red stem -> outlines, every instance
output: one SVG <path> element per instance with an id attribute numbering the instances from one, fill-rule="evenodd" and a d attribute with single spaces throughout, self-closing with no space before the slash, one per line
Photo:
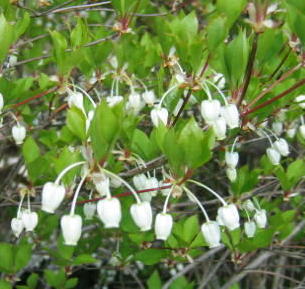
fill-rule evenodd
<path id="1" fill-rule="evenodd" d="M 266 101 L 261 104 L 256 106 L 253 108 L 249 110 L 246 110 L 241 113 L 242 118 L 243 117 L 256 111 L 267 106 L 272 103 L 276 101 L 285 96 L 299 87 L 305 84 L 305 78 L 304 78 L 283 92 L 276 96 Z"/>
<path id="2" fill-rule="evenodd" d="M 34 100 L 45 96 L 51 93 L 56 91 L 59 87 L 60 86 L 55 86 L 57 87 L 54 87 L 46 91 L 45 91 L 33 96 L 18 103 L 12 105 L 14 106 L 11 107 L 16 108 L 30 102 Z"/>

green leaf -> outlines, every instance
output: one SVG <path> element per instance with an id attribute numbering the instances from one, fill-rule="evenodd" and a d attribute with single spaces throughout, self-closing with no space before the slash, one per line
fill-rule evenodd
<path id="1" fill-rule="evenodd" d="M 83 255 L 79 255 L 74 259 L 73 264 L 78 265 L 94 263 L 98 261 L 97 259 L 96 259 L 90 255 L 86 254 L 81 254 Z"/>
<path id="2" fill-rule="evenodd" d="M 29 262 L 31 258 L 32 254 L 32 245 L 27 243 L 24 243 L 19 245 L 15 248 L 14 267 L 14 271 L 16 272 L 20 270 L 26 266 Z"/>
<path id="3" fill-rule="evenodd" d="M 24 34 L 30 23 L 30 16 L 29 14 L 25 12 L 22 19 L 19 20 L 16 24 L 14 28 L 15 39 L 13 40 L 15 41 L 23 34 Z"/>
<path id="4" fill-rule="evenodd" d="M 151 248 L 146 250 L 140 251 L 135 254 L 135 259 L 140 261 L 142 262 L 146 265 L 152 265 L 160 262 L 160 261 L 168 256 L 168 251 L 166 250 L 155 249 Z"/>
<path id="5" fill-rule="evenodd" d="M 189 283 L 189 282 L 186 278 L 182 276 L 183 277 L 180 277 L 173 281 L 173 282 L 169 288 L 170 289 L 182 289 L 180 288 L 187 289 L 192 289 L 194 288 L 194 284 L 193 283 Z"/>
<path id="6" fill-rule="evenodd" d="M 78 278 L 71 278 L 67 280 L 64 287 L 66 289 L 75 288 L 78 283 Z"/>
<path id="7" fill-rule="evenodd" d="M 228 32 L 228 28 L 226 24 L 226 20 L 223 16 L 219 16 L 210 21 L 207 27 L 207 43 L 209 51 L 212 52 L 224 41 Z"/>
<path id="8" fill-rule="evenodd" d="M 14 258 L 13 245 L 6 243 L 0 243 L 0 254 L 1 258 L 0 267 L 0 271 L 8 273 L 13 272 L 14 264 Z"/>
<path id="9" fill-rule="evenodd" d="M 78 47 L 88 42 L 89 37 L 89 32 L 86 25 L 83 20 L 83 19 L 79 17 L 77 20 L 77 24 L 71 33 L 71 42 L 73 47 Z"/>
<path id="10" fill-rule="evenodd" d="M 56 288 L 63 287 L 66 281 L 66 278 L 64 270 L 56 271 L 48 270 L 44 270 L 44 277 L 46 281 L 49 285 L 54 287 Z"/>
<path id="11" fill-rule="evenodd" d="M 191 243 L 197 235 L 200 230 L 198 219 L 198 218 L 197 214 L 186 219 L 183 223 L 183 229 L 179 237 L 183 239 L 187 244 Z"/>
<path id="12" fill-rule="evenodd" d="M 40 276 L 36 273 L 33 273 L 28 277 L 26 282 L 29 288 L 31 289 L 35 289 L 38 283 L 39 277 Z"/>
<path id="13" fill-rule="evenodd" d="M 95 155 L 98 160 L 104 159 L 113 147 L 120 132 L 121 127 L 122 111 L 122 105 L 120 104 L 114 107 L 110 108 L 104 100 L 97 108 L 93 119 L 90 128 L 90 135 L 92 142 L 93 150 Z"/>
<path id="14" fill-rule="evenodd" d="M 0 280 L 0 288 L 3 289 L 12 289 L 13 288 L 11 284 L 8 282 L 4 280 Z"/>
<path id="15" fill-rule="evenodd" d="M 155 270 L 151 275 L 147 281 L 147 283 L 148 289 L 161 289 L 162 285 L 162 283 L 160 277 L 160 276 L 157 270 Z"/>
<path id="16" fill-rule="evenodd" d="M 86 119 L 84 114 L 81 110 L 76 107 L 73 107 L 69 109 L 67 115 L 67 126 L 71 132 L 81 140 L 85 140 L 86 138 Z"/>
<path id="17" fill-rule="evenodd" d="M 0 44 L 1 42 L 0 49 L 0 64 L 2 63 L 5 58 L 11 44 L 12 44 L 14 36 L 14 30 L 13 26 L 8 23 L 5 18 L 3 14 L 0 14 Z"/>
<path id="18" fill-rule="evenodd" d="M 226 16 L 228 20 L 227 23 L 228 28 L 235 22 L 240 15 L 240 14 L 244 9 L 247 3 L 247 1 L 245 0 L 236 0 L 232 1 L 222 0 L 217 0 L 217 2 L 216 6 L 218 11 Z"/>
<path id="19" fill-rule="evenodd" d="M 24 158 L 27 163 L 30 163 L 36 160 L 40 156 L 40 152 L 39 148 L 34 139 L 30 136 L 28 136 L 22 147 L 22 151 L 23 155 Z"/>

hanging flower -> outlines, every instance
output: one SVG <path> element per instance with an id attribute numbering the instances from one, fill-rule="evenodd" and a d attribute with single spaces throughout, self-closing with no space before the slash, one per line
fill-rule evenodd
<path id="1" fill-rule="evenodd" d="M 161 108 L 157 107 L 151 110 L 151 118 L 153 125 L 157 127 L 161 124 L 165 125 L 166 127 L 168 120 L 168 112 L 166 108 Z"/>
<path id="2" fill-rule="evenodd" d="M 236 105 L 234 104 L 228 104 L 228 105 L 221 107 L 221 114 L 224 118 L 229 128 L 232 129 L 239 127 L 240 123 L 239 112 Z"/>
<path id="3" fill-rule="evenodd" d="M 239 158 L 239 154 L 236 152 L 231 152 L 227 151 L 225 154 L 225 161 L 227 166 L 231 168 L 236 168 L 236 167 L 238 163 Z"/>
<path id="4" fill-rule="evenodd" d="M 24 224 L 22 220 L 21 219 L 21 218 L 16 217 L 18 218 L 13 218 L 11 221 L 11 228 L 14 234 L 18 239 L 19 237 L 22 232 L 24 228 Z"/>
<path id="5" fill-rule="evenodd" d="M 63 185 L 59 185 L 52 182 L 48 182 L 43 186 L 42 193 L 42 210 L 49 213 L 54 213 L 57 208 L 59 207 L 63 200 L 65 196 L 65 189 Z"/>
<path id="6" fill-rule="evenodd" d="M 170 214 L 162 213 L 158 213 L 155 220 L 155 230 L 156 238 L 162 240 L 167 240 L 171 232 L 173 224 L 173 219 L 171 215 Z"/>
<path id="7" fill-rule="evenodd" d="M 240 219 L 237 207 L 233 204 L 229 204 L 219 208 L 218 211 L 218 217 L 222 224 L 227 227 L 230 231 L 234 230 L 240 226 L 239 219 Z"/>
<path id="8" fill-rule="evenodd" d="M 61 227 L 64 239 L 65 244 L 68 245 L 75 246 L 79 240 L 81 236 L 82 224 L 82 220 L 81 216 L 77 215 L 63 215 L 61 219 Z"/>
<path id="9" fill-rule="evenodd" d="M 19 124 L 12 126 L 12 135 L 15 142 L 18 145 L 22 144 L 26 136 L 26 131 L 25 127 Z"/>
<path id="10" fill-rule="evenodd" d="M 280 164 L 281 156 L 281 155 L 276 149 L 272 148 L 267 148 L 266 152 L 268 157 L 270 161 L 273 165 L 278 165 Z"/>
<path id="11" fill-rule="evenodd" d="M 220 102 L 217 100 L 205 100 L 201 102 L 201 114 L 204 119 L 206 122 L 206 123 L 210 124 L 218 119 L 220 112 Z"/>
<path id="12" fill-rule="evenodd" d="M 274 145 L 273 143 L 275 149 L 283 156 L 288 156 L 290 152 L 289 151 L 289 146 L 286 140 L 282 138 L 280 138 L 274 142 Z"/>
<path id="13" fill-rule="evenodd" d="M 218 223 L 214 221 L 208 221 L 201 226 L 201 230 L 204 238 L 210 249 L 211 248 L 212 248 L 220 246 L 221 235 L 220 228 Z"/>
<path id="14" fill-rule="evenodd" d="M 251 221 L 247 221 L 247 223 L 246 221 L 244 225 L 245 229 L 245 232 L 247 237 L 250 238 L 254 237 L 256 229 L 256 227 L 255 222 Z"/>
<path id="15" fill-rule="evenodd" d="M 34 230 L 38 223 L 38 216 L 36 212 L 32 212 L 28 210 L 25 210 L 21 212 L 21 219 L 23 223 L 24 227 L 27 232 L 31 231 L 35 231 Z"/>
<path id="16" fill-rule="evenodd" d="M 88 203 L 85 203 L 83 207 L 83 211 L 86 219 L 89 220 L 93 219 L 94 216 L 96 211 L 96 204 L 92 202 Z"/>
<path id="17" fill-rule="evenodd" d="M 130 209 L 130 212 L 133 219 L 135 223 L 141 230 L 142 231 L 147 231 L 151 229 L 152 223 L 152 211 L 151 206 L 149 202 L 140 202 L 142 203 L 133 204 Z"/>
<path id="18" fill-rule="evenodd" d="M 107 198 L 103 200 L 100 200 L 97 204 L 97 210 L 99 217 L 103 223 L 106 229 L 107 228 L 118 228 L 121 220 L 122 215 L 121 214 L 121 206 L 120 201 L 116 198 Z"/>
<path id="19" fill-rule="evenodd" d="M 262 209 L 261 210 L 257 210 L 254 216 L 254 219 L 259 229 L 260 228 L 265 228 L 267 225 L 267 219 L 266 210 Z"/>

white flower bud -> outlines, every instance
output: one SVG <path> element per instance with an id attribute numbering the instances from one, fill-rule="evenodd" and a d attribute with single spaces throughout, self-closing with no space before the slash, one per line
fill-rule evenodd
<path id="1" fill-rule="evenodd" d="M 299 131 L 302 137 L 305 138 L 305 123 L 303 126 L 302 124 L 299 128 Z"/>
<path id="2" fill-rule="evenodd" d="M 124 98 L 121 96 L 109 96 L 111 97 L 106 97 L 106 101 L 109 107 L 113 107 L 119 103 L 123 101 Z"/>
<path id="3" fill-rule="evenodd" d="M 298 103 L 299 107 L 303 108 L 304 110 L 305 108 L 305 95 L 299 95 L 299 96 L 295 98 L 295 102 Z"/>
<path id="4" fill-rule="evenodd" d="M 168 121 L 168 112 L 166 108 L 158 108 L 158 107 L 151 110 L 151 118 L 153 125 L 157 127 L 158 126 L 162 123 L 166 126 Z"/>
<path id="5" fill-rule="evenodd" d="M 107 228 L 118 228 L 121 220 L 122 215 L 121 214 L 121 206 L 120 201 L 116 198 L 105 198 L 107 199 L 100 200 L 97 204 L 97 210 L 99 217 L 103 223 L 106 229 Z"/>
<path id="6" fill-rule="evenodd" d="M 110 186 L 115 188 L 119 188 L 122 184 L 121 180 L 120 180 L 116 178 L 110 178 Z"/>
<path id="7" fill-rule="evenodd" d="M 83 211 L 86 219 L 89 220 L 93 219 L 94 216 L 96 211 L 96 204 L 92 202 L 88 203 L 85 203 L 83 207 Z"/>
<path id="8" fill-rule="evenodd" d="M 133 219 L 135 223 L 141 230 L 142 231 L 147 231 L 151 229 L 152 221 L 152 211 L 151 206 L 149 202 L 140 202 L 142 203 L 133 204 L 130 209 L 130 212 Z"/>
<path id="9" fill-rule="evenodd" d="M 297 131 L 296 128 L 289 128 L 286 132 L 288 138 L 294 138 L 294 136 L 295 136 Z"/>
<path id="10" fill-rule="evenodd" d="M 221 223 L 225 225 L 230 231 L 234 230 L 240 226 L 239 219 L 240 219 L 237 207 L 233 204 L 229 204 L 219 208 L 218 211 L 218 216 L 220 221 L 221 219 Z"/>
<path id="11" fill-rule="evenodd" d="M 239 116 L 239 112 L 236 105 L 234 104 L 228 104 L 228 105 L 221 107 L 221 114 L 224 118 L 229 128 L 233 129 L 239 127 L 240 123 Z"/>
<path id="12" fill-rule="evenodd" d="M 215 134 L 217 139 L 220 140 L 221 140 L 225 139 L 226 135 L 226 122 L 224 118 L 222 117 L 220 117 L 213 122 L 212 123 L 213 130 Z"/>
<path id="13" fill-rule="evenodd" d="M 24 224 L 22 220 L 19 218 L 13 218 L 11 221 L 11 228 L 15 236 L 18 238 L 22 232 L 24 228 Z"/>
<path id="14" fill-rule="evenodd" d="M 211 124 L 211 122 L 215 121 L 218 119 L 220 112 L 220 102 L 217 100 L 205 100 L 201 102 L 201 114 L 205 121 L 209 124 Z"/>
<path id="15" fill-rule="evenodd" d="M 146 189 L 147 185 L 146 187 L 147 182 L 147 178 L 145 174 L 140 174 L 133 177 L 133 183 L 135 187 L 137 190 L 141 190 Z"/>
<path id="16" fill-rule="evenodd" d="M 279 165 L 281 157 L 280 153 L 275 149 L 273 148 L 268 148 L 266 151 L 268 157 L 270 161 L 273 165 Z"/>
<path id="17" fill-rule="evenodd" d="M 38 216 L 36 212 L 31 212 L 27 210 L 23 211 L 22 210 L 21 217 L 22 221 L 24 225 L 25 229 L 27 232 L 32 231 L 34 230 L 38 223 Z"/>
<path id="18" fill-rule="evenodd" d="M 267 219 L 266 210 L 262 209 L 261 210 L 257 210 L 254 216 L 254 219 L 259 229 L 260 228 L 265 228 L 267 225 Z"/>
<path id="19" fill-rule="evenodd" d="M 102 173 L 93 173 L 92 176 L 92 180 L 95 186 L 97 191 L 102 197 L 105 196 L 110 195 L 110 179 Z"/>
<path id="20" fill-rule="evenodd" d="M 273 143 L 274 147 L 282 156 L 288 156 L 289 154 L 289 146 L 286 140 L 282 138 L 281 138 L 277 140 Z"/>
<path id="21" fill-rule="evenodd" d="M 4 101 L 2 93 L 0 91 L 0 112 L 1 112 L 4 106 Z"/>
<path id="22" fill-rule="evenodd" d="M 42 210 L 49 213 L 54 213 L 55 210 L 59 207 L 65 196 L 65 190 L 64 186 L 55 184 L 56 183 L 48 182 L 43 186 L 42 193 Z"/>
<path id="23" fill-rule="evenodd" d="M 167 240 L 171 232 L 173 224 L 173 219 L 171 215 L 170 214 L 160 213 L 158 214 L 157 215 L 155 221 L 155 227 L 154 225 L 155 230 L 156 238 L 160 240 Z"/>
<path id="24" fill-rule="evenodd" d="M 210 221 L 205 223 L 201 226 L 201 229 L 203 236 L 209 247 L 210 248 L 212 248 L 220 246 L 221 235 L 220 228 L 218 223 L 214 221 Z"/>
<path id="25" fill-rule="evenodd" d="M 273 122 L 272 125 L 272 129 L 277 136 L 278 134 L 278 136 L 282 134 L 283 130 L 283 123 L 278 121 L 277 122 Z"/>
<path id="26" fill-rule="evenodd" d="M 256 229 L 256 225 L 255 222 L 251 221 L 247 221 L 247 223 L 246 221 L 244 225 L 245 229 L 245 232 L 247 237 L 250 238 L 254 237 Z"/>
<path id="27" fill-rule="evenodd" d="M 228 178 L 231 182 L 235 182 L 237 178 L 237 172 L 235 168 L 230 168 L 230 167 L 226 169 L 226 174 Z"/>
<path id="28" fill-rule="evenodd" d="M 144 100 L 148 105 L 152 106 L 156 100 L 155 96 L 154 91 L 150 90 L 151 91 L 145 91 L 142 95 L 142 96 Z"/>
<path id="29" fill-rule="evenodd" d="M 83 101 L 83 94 L 79 92 L 71 92 L 68 96 L 68 103 L 69 107 L 75 106 L 76 107 L 83 111 L 84 110 Z"/>
<path id="30" fill-rule="evenodd" d="M 79 240 L 81 236 L 82 226 L 82 220 L 81 216 L 77 215 L 63 215 L 61 219 L 61 229 L 62 231 L 65 244 L 68 245 L 75 246 Z"/>
<path id="31" fill-rule="evenodd" d="M 246 200 L 242 205 L 242 206 L 244 209 L 249 211 L 252 212 L 256 209 L 253 203 L 250 199 Z"/>
<path id="32" fill-rule="evenodd" d="M 236 168 L 236 167 L 238 163 L 239 158 L 239 154 L 236 152 L 231 152 L 227 151 L 225 154 L 225 161 L 227 166 L 231 168 Z"/>
<path id="33" fill-rule="evenodd" d="M 22 144 L 26 136 L 26 131 L 25 127 L 20 125 L 21 124 L 18 124 L 12 127 L 12 135 L 16 144 L 18 145 Z"/>

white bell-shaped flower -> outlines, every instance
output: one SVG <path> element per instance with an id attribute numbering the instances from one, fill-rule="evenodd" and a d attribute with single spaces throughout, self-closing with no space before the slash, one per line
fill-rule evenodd
<path id="1" fill-rule="evenodd" d="M 96 210 L 96 204 L 92 202 L 88 202 L 90 203 L 85 203 L 83 207 L 83 211 L 86 219 L 88 220 L 92 220 L 95 214 Z"/>
<path id="2" fill-rule="evenodd" d="M 71 91 L 71 92 L 68 96 L 68 103 L 69 107 L 75 106 L 76 107 L 83 111 L 84 109 L 83 98 L 83 94 L 79 92 L 75 92 Z"/>
<path id="3" fill-rule="evenodd" d="M 226 169 L 226 174 L 228 178 L 231 182 L 235 182 L 237 178 L 237 172 L 235 168 L 230 168 L 230 167 Z"/>
<path id="4" fill-rule="evenodd" d="M 142 109 L 144 105 L 142 99 L 141 100 L 141 95 L 137 93 L 131 93 L 129 96 L 128 101 L 126 105 L 126 109 L 127 111 L 132 113 L 136 115 L 137 114 L 138 114 L 141 109 Z"/>
<path id="5" fill-rule="evenodd" d="M 302 138 L 305 138 L 305 123 L 303 126 L 302 124 L 299 128 L 300 136 L 301 134 Z"/>
<path id="6" fill-rule="evenodd" d="M 142 190 L 147 188 L 147 178 L 145 174 L 138 174 L 140 175 L 135 175 L 132 180 L 134 185 L 137 190 Z"/>
<path id="7" fill-rule="evenodd" d="M 236 168 L 237 165 L 239 160 L 239 154 L 236 152 L 231 152 L 227 151 L 225 154 L 225 159 L 226 165 L 230 168 Z"/>
<path id="8" fill-rule="evenodd" d="M 108 96 L 110 97 L 106 97 L 106 101 L 109 107 L 113 107 L 123 101 L 125 99 L 121 96 Z"/>
<path id="9" fill-rule="evenodd" d="M 105 196 L 110 195 L 110 181 L 109 177 L 105 176 L 105 174 L 101 173 L 93 173 L 92 176 L 92 180 L 95 186 L 97 191 L 102 197 Z"/>
<path id="10" fill-rule="evenodd" d="M 157 127 L 161 124 L 165 125 L 166 127 L 168 120 L 168 112 L 166 108 L 161 108 L 157 107 L 151 110 L 151 118 L 153 125 Z"/>
<path id="11" fill-rule="evenodd" d="M 38 216 L 36 212 L 32 212 L 28 210 L 25 210 L 21 212 L 21 218 L 24 225 L 24 227 L 27 232 L 32 231 L 34 230 L 38 223 Z"/>
<path id="12" fill-rule="evenodd" d="M 254 237 L 256 229 L 256 225 L 255 222 L 251 221 L 248 221 L 244 223 L 245 233 L 248 238 L 250 238 Z"/>
<path id="13" fill-rule="evenodd" d="M 151 106 L 155 103 L 156 99 L 154 92 L 155 91 L 149 90 L 151 91 L 145 91 L 142 95 L 143 98 L 146 103 L 147 104 Z"/>
<path id="14" fill-rule="evenodd" d="M 81 236 L 82 226 L 82 220 L 81 216 L 77 215 L 63 215 L 61 219 L 61 229 L 62 231 L 65 244 L 68 245 L 75 246 L 79 240 Z"/>
<path id="15" fill-rule="evenodd" d="M 293 128 L 291 128 L 287 129 L 286 133 L 288 138 L 294 138 L 296 134 L 297 130 L 294 126 Z"/>
<path id="16" fill-rule="evenodd" d="M 251 212 L 255 211 L 256 209 L 253 203 L 250 199 L 246 200 L 242 205 L 242 207 L 246 210 L 250 211 Z"/>
<path id="17" fill-rule="evenodd" d="M 288 156 L 290 152 L 289 151 L 289 146 L 286 140 L 282 138 L 280 138 L 274 142 L 274 145 L 273 143 L 275 149 L 283 156 Z"/>
<path id="18" fill-rule="evenodd" d="M 12 135 L 15 142 L 18 145 L 22 144 L 26 136 L 26 128 L 23 126 L 19 124 L 12 126 Z"/>
<path id="19" fill-rule="evenodd" d="M 281 154 L 274 148 L 267 148 L 266 152 L 268 157 L 270 161 L 273 165 L 279 165 L 280 163 L 281 158 Z"/>
<path id="20" fill-rule="evenodd" d="M 0 112 L 1 112 L 4 106 L 4 99 L 2 94 L 0 91 Z"/>
<path id="21" fill-rule="evenodd" d="M 211 248 L 212 248 L 220 246 L 221 235 L 220 228 L 218 223 L 214 221 L 208 221 L 201 226 L 201 230 L 204 238 L 210 249 Z"/>
<path id="22" fill-rule="evenodd" d="M 259 229 L 260 228 L 265 228 L 267 225 L 267 217 L 266 210 L 262 209 L 261 210 L 257 210 L 254 216 L 254 219 Z"/>
<path id="23" fill-rule="evenodd" d="M 239 127 L 240 123 L 240 119 L 239 112 L 236 105 L 234 104 L 228 104 L 228 105 L 221 107 L 221 114 L 224 118 L 229 128 L 233 129 Z"/>
<path id="24" fill-rule="evenodd" d="M 48 182 L 43 186 L 42 193 L 42 210 L 49 213 L 54 213 L 55 210 L 59 207 L 63 200 L 65 196 L 65 189 L 63 185 L 58 185 L 52 182 Z"/>
<path id="25" fill-rule="evenodd" d="M 141 230 L 142 231 L 147 231 L 151 229 L 152 223 L 152 210 L 151 206 L 149 202 L 140 202 L 142 203 L 133 204 L 130 209 L 130 212 L 133 219 L 135 223 Z"/>
<path id="26" fill-rule="evenodd" d="M 279 121 L 275 122 L 273 122 L 272 125 L 272 129 L 277 136 L 278 134 L 278 136 L 282 134 L 283 130 L 283 123 Z"/>
<path id="27" fill-rule="evenodd" d="M 171 188 L 168 188 L 160 190 L 161 194 L 166 197 L 170 192 L 171 190 Z M 159 187 L 164 187 L 170 185 L 170 183 L 166 182 L 163 181 L 165 180 L 159 182 Z"/>
<path id="28" fill-rule="evenodd" d="M 122 215 L 121 210 L 121 206 L 120 201 L 116 198 L 105 198 L 107 199 L 100 200 L 97 204 L 97 209 L 98 215 L 101 220 L 106 228 L 117 228 L 119 227 Z"/>
<path id="29" fill-rule="evenodd" d="M 300 95 L 295 98 L 295 102 L 297 102 L 299 106 L 300 107 L 304 109 L 305 109 L 305 95 Z"/>
<path id="30" fill-rule="evenodd" d="M 230 231 L 234 230 L 240 226 L 239 219 L 240 219 L 237 207 L 233 204 L 229 204 L 219 208 L 218 211 L 218 216 L 220 221 L 221 219 L 221 223 L 225 225 Z"/>
<path id="31" fill-rule="evenodd" d="M 172 228 L 173 224 L 173 219 L 171 215 L 169 214 L 164 213 L 160 213 L 156 216 L 154 229 L 155 229 L 156 238 L 160 240 L 167 240 L 167 239 L 171 233 Z"/>
<path id="32" fill-rule="evenodd" d="M 24 224 L 21 218 L 13 218 L 11 221 L 11 228 L 14 234 L 18 239 L 19 237 L 22 232 L 24 228 Z"/>
<path id="33" fill-rule="evenodd" d="M 222 140 L 226 138 L 226 132 L 227 128 L 225 119 L 222 117 L 218 117 L 216 120 L 211 123 L 212 127 L 217 139 L 220 140 Z"/>
<path id="34" fill-rule="evenodd" d="M 220 112 L 220 108 L 221 106 L 219 101 L 217 100 L 205 100 L 201 102 L 201 114 L 206 123 L 210 124 L 218 119 Z"/>

